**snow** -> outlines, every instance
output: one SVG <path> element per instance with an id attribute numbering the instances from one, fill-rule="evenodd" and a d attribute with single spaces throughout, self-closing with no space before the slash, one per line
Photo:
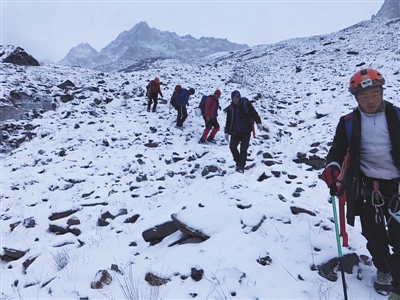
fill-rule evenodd
<path id="1" fill-rule="evenodd" d="M 34 91 L 37 97 L 47 97 L 46 89 L 58 103 L 57 109 L 42 114 L 42 118 L 9 122 L 34 125 L 36 137 L 1 158 L 0 201 L 1 247 L 27 251 L 22 258 L 9 262 L 1 261 L 1 299 L 128 299 L 129 291 L 137 294 L 130 299 L 344 299 L 341 274 L 336 282 L 328 281 L 310 268 L 338 256 L 332 207 L 326 185 L 319 178 L 321 171 L 293 161 L 299 152 L 325 158 L 340 116 L 350 111 L 357 104 L 347 89 L 348 80 L 358 64 L 379 69 L 387 79 L 385 98 L 399 106 L 398 59 L 399 22 L 385 26 L 374 20 L 328 35 L 284 41 L 277 44 L 258 46 L 246 51 L 216 55 L 192 64 L 167 60 L 150 69 L 128 73 L 102 73 L 98 71 L 45 64 L 39 67 L 26 67 L 1 64 L 3 96 L 7 97 L 10 91 Z M 194 109 L 202 94 L 211 93 L 220 88 L 222 109 L 230 103 L 230 92 L 238 88 L 242 95 L 255 100 L 254 105 L 261 117 L 265 130 L 251 140 L 246 172 L 242 174 L 235 172 L 231 154 L 221 131 L 216 135 L 217 145 L 198 145 L 204 126 L 202 119 L 194 116 Z M 165 99 L 171 95 L 176 84 L 197 89 L 190 101 L 189 114 L 183 130 L 174 128 L 176 113 L 161 102 L 156 113 L 147 113 L 143 93 L 146 83 L 156 76 L 160 78 Z M 209 237 L 201 243 L 173 244 L 184 235 L 178 230 L 153 246 L 144 240 L 142 232 L 172 220 L 171 215 Z M 373 290 L 375 267 L 360 263 L 346 278 L 348 299 L 385 299 Z M 343 254 L 369 255 L 357 221 L 355 227 L 347 226 L 350 247 L 342 248 Z M 55 86 L 69 79 L 78 87 L 74 100 L 63 104 L 59 99 L 65 92 Z M 92 289 L 91 284 L 99 270 L 108 270 L 114 280 L 100 289 Z M 144 279 L 149 272 L 169 281 L 165 284 L 152 288 Z M 81 222 L 68 227 L 71 231 L 63 234 L 49 232 L 49 226 L 67 227 L 67 219 Z M 315 216 L 291 213 L 291 205 L 315 212 Z M 49 216 L 70 210 L 75 211 L 71 216 L 51 221 Z M 105 212 L 117 217 L 105 219 L 110 225 L 100 227 L 97 222 Z M 197 281 L 190 277 L 193 268 L 204 271 L 202 280 Z M 216 166 L 219 170 L 206 176 L 201 174 L 207 166 Z M 225 123 L 225 114 L 220 110 L 218 119 L 222 130 Z M 256 261 L 266 256 L 272 260 L 265 266 Z M 126 218 L 140 215 L 135 223 L 126 223 Z M 22 264 L 28 259 L 35 259 L 25 270 Z M 27 229 L 28 218 L 34 219 L 35 226 Z M 145 147 L 148 142 L 158 143 L 156 148 Z M 360 51 L 358 56 L 346 54 L 350 50 Z M 316 111 L 329 116 L 316 119 Z M 299 188 L 303 190 L 297 198 L 293 193 Z M 114 264 L 123 274 L 110 270 Z M 263 172 L 270 178 L 258 181 Z M 57 266 L 64 258 L 68 264 Z M 97 92 L 87 87 L 100 87 Z M 316 155 L 309 151 L 317 147 Z M 297 65 L 303 70 L 295 73 Z M 359 271 L 363 279 L 356 279 Z M 305 55 L 315 49 L 315 54 Z M 94 104 L 96 98 L 103 102 Z"/>

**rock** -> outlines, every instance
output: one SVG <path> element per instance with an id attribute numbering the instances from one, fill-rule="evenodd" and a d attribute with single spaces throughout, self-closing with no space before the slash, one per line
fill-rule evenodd
<path id="1" fill-rule="evenodd" d="M 91 283 L 91 288 L 94 289 L 100 289 L 104 287 L 104 285 L 107 285 L 111 284 L 112 280 L 113 280 L 111 274 L 106 270 L 100 270 L 96 273 L 95 278 Z"/>
<path id="2" fill-rule="evenodd" d="M 17 65 L 34 66 L 40 66 L 39 62 L 32 56 L 30 54 L 26 53 L 24 49 L 20 47 L 17 47 L 9 56 L 4 59 L 3 58 L 3 62 L 8 63 L 12 63 Z"/>
<path id="3" fill-rule="evenodd" d="M 178 228 L 173 220 L 168 222 L 164 223 L 144 231 L 142 234 L 143 237 L 146 242 L 150 242 L 150 245 L 154 245 L 157 244 L 162 241 L 165 237 L 170 235 L 179 230 L 178 229 Z"/>

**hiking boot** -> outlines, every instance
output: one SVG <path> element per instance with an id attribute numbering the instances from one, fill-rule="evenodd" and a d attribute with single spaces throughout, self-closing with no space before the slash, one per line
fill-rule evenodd
<path id="1" fill-rule="evenodd" d="M 244 173 L 244 165 L 240 163 L 236 163 L 236 171 L 240 173 Z"/>
<path id="2" fill-rule="evenodd" d="M 216 141 L 213 137 L 209 136 L 207 139 L 207 141 L 212 143 L 216 143 Z"/>
<path id="3" fill-rule="evenodd" d="M 199 140 L 199 144 L 205 144 L 206 143 L 205 139 L 202 138 Z"/>
<path id="4" fill-rule="evenodd" d="M 236 171 L 240 173 L 244 173 L 244 168 L 240 167 L 235 169 L 237 170 Z"/>
<path id="5" fill-rule="evenodd" d="M 150 109 L 147 109 L 147 112 L 150 112 Z"/>
<path id="6" fill-rule="evenodd" d="M 391 292 L 390 296 L 389 296 L 388 300 L 400 300 L 400 295 L 394 292 Z"/>
<path id="7" fill-rule="evenodd" d="M 392 290 L 392 276 L 390 272 L 386 273 L 382 271 L 378 270 L 377 271 L 377 276 L 375 280 L 374 281 L 374 287 L 377 293 L 384 295 L 389 295 Z"/>

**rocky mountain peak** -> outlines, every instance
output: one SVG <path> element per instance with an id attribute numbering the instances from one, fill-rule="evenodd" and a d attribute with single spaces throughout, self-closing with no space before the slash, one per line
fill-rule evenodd
<path id="1" fill-rule="evenodd" d="M 381 8 L 378 12 L 376 16 L 376 17 L 384 19 L 391 19 L 400 18 L 400 1 L 398 0 L 385 0 Z"/>
<path id="2" fill-rule="evenodd" d="M 102 66 L 113 63 L 159 58 L 163 59 L 168 58 L 188 59 L 199 58 L 218 52 L 226 52 L 249 48 L 249 45 L 233 43 L 225 39 L 210 37 L 204 37 L 197 39 L 190 35 L 180 36 L 173 32 L 159 30 L 154 28 L 150 28 L 146 21 L 141 21 L 128 31 L 124 31 L 119 34 L 115 40 L 110 43 L 98 53 L 94 51 L 89 51 L 90 44 L 81 44 L 71 50 L 64 59 L 58 63 L 69 66 L 79 66 L 93 68 Z"/>
<path id="3" fill-rule="evenodd" d="M 71 66 L 83 66 L 91 68 L 97 66 L 99 52 L 93 48 L 90 44 L 86 43 L 81 43 L 76 46 L 70 49 L 70 50 L 65 58 L 59 62 L 59 64 Z"/>

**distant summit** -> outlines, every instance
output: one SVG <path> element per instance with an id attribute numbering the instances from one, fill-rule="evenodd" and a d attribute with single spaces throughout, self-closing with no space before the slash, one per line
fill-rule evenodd
<path id="1" fill-rule="evenodd" d="M 400 1 L 398 0 L 385 0 L 381 8 L 378 12 L 376 16 L 378 18 L 387 19 L 391 19 L 400 18 Z"/>
<path id="2" fill-rule="evenodd" d="M 80 66 L 90 68 L 96 67 L 98 60 L 99 52 L 87 43 L 82 43 L 77 46 L 72 48 L 68 53 L 65 58 L 60 61 L 59 64 L 70 66 Z"/>
<path id="3" fill-rule="evenodd" d="M 179 36 L 175 33 L 167 31 L 162 31 L 149 27 L 147 23 L 143 21 L 135 25 L 131 30 L 120 33 L 117 38 L 105 47 L 99 53 L 88 44 L 81 44 L 71 49 L 64 59 L 58 63 L 69 66 L 79 66 L 92 68 L 125 60 L 137 60 L 153 58 L 185 58 L 189 59 L 203 57 L 218 52 L 226 52 L 249 48 L 249 46 L 244 44 L 238 44 L 230 42 L 226 39 L 215 38 L 211 37 L 203 37 L 197 39 L 190 35 Z"/>

